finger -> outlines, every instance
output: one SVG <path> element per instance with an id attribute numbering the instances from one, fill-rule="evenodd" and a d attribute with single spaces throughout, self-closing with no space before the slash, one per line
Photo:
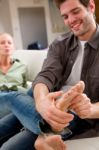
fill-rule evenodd
<path id="1" fill-rule="evenodd" d="M 82 103 L 90 101 L 90 99 L 85 95 L 87 94 L 80 94 L 78 95 L 72 100 L 71 105 L 74 104 L 78 104 L 76 103 L 82 102 Z"/>
<path id="2" fill-rule="evenodd" d="M 50 124 L 51 127 L 53 127 L 53 128 L 58 130 L 58 129 L 63 129 L 65 126 L 68 126 L 70 121 L 72 121 L 74 117 L 74 115 L 68 113 L 66 113 L 59 110 L 59 112 L 58 113 L 60 114 L 58 116 L 56 115 L 57 113 L 54 112 L 55 113 L 55 115 L 53 114 L 50 115 L 50 117 L 48 117 L 49 119 L 47 121 Z M 59 113 L 60 111 L 61 113 Z M 59 117 L 60 115 L 61 117 Z M 64 115 L 64 118 L 63 115 Z M 61 113 L 62 113 L 62 114 Z M 61 115 L 62 115 L 62 116 Z"/>
<path id="3" fill-rule="evenodd" d="M 79 116 L 83 115 L 87 115 L 90 114 L 91 110 L 91 106 L 88 104 L 83 105 L 82 107 L 78 107 L 75 109 L 74 110 Z"/>
<path id="4" fill-rule="evenodd" d="M 81 106 L 83 107 L 79 107 L 79 111 L 86 111 L 86 110 L 90 111 L 91 107 L 90 103 L 85 103 L 85 104 Z"/>
<path id="5" fill-rule="evenodd" d="M 84 102 L 80 102 L 76 104 L 71 105 L 70 108 L 72 108 L 74 110 L 79 111 L 85 109 L 89 109 L 90 107 L 90 101 L 86 101 Z"/>
<path id="6" fill-rule="evenodd" d="M 73 120 L 74 116 L 72 114 L 68 114 L 65 118 L 63 117 L 64 118 L 59 118 L 56 116 L 52 116 L 50 119 L 58 123 L 66 124 Z"/>
<path id="7" fill-rule="evenodd" d="M 82 101 L 78 100 L 80 101 L 76 103 L 73 103 L 70 107 L 70 108 L 75 109 L 76 107 L 80 107 L 78 108 L 82 107 L 81 108 L 90 104 L 90 100 L 88 99 L 85 100 L 87 101 Z"/>
<path id="8" fill-rule="evenodd" d="M 62 96 L 63 92 L 64 91 L 56 91 L 58 92 L 53 92 L 49 93 L 48 97 L 52 99 L 56 99 L 61 96 Z"/>
<path id="9" fill-rule="evenodd" d="M 47 117 L 48 115 L 49 120 L 51 120 L 61 123 L 66 123 L 72 120 L 74 116 L 72 115 L 74 114 L 67 113 L 62 111 L 58 109 L 54 106 L 52 106 L 50 110 L 47 112 Z"/>
<path id="10" fill-rule="evenodd" d="M 63 123 L 58 123 L 54 121 L 52 121 L 49 123 L 53 131 L 56 132 L 62 131 L 63 129 L 69 125 L 69 123 L 61 124 Z"/>

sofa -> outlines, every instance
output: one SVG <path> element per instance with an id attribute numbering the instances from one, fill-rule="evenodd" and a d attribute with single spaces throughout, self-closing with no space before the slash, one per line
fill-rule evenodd
<path id="1" fill-rule="evenodd" d="M 32 81 L 35 77 L 37 74 L 41 69 L 43 62 L 46 57 L 47 53 L 48 50 L 46 49 L 42 50 L 16 50 L 14 53 L 13 57 L 18 59 L 22 61 L 21 62 L 27 65 L 28 79 L 28 81 Z"/>

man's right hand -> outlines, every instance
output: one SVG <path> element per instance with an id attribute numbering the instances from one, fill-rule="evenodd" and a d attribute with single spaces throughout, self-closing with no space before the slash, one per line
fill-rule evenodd
<path id="1" fill-rule="evenodd" d="M 44 97 L 42 98 L 44 99 L 39 100 L 39 103 L 37 105 L 37 109 L 38 111 L 41 115 L 47 122 L 52 128 L 53 130 L 57 131 L 61 131 L 64 127 L 68 126 L 70 121 L 73 120 L 74 115 L 73 117 L 73 115 L 66 112 L 62 111 L 56 107 L 56 102 L 58 97 L 59 97 L 64 93 L 60 91 L 59 92 L 55 92 L 49 93 Z"/>

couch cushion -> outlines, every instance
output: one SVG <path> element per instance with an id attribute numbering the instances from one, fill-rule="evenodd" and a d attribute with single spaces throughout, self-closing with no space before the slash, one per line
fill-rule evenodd
<path id="1" fill-rule="evenodd" d="M 46 57 L 47 53 L 47 50 L 16 50 L 13 56 L 13 57 L 18 59 L 22 62 L 27 65 L 28 71 L 28 80 L 31 81 L 34 79 L 37 74 L 41 69 L 43 62 Z"/>

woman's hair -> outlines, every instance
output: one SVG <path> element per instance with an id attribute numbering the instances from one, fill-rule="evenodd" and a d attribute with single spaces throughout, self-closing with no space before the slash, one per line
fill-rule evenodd
<path id="1" fill-rule="evenodd" d="M 86 7 L 88 7 L 89 3 L 90 0 L 78 0 L 80 3 Z M 68 0 L 53 0 L 56 4 L 59 9 L 60 7 L 60 5 L 64 2 Z"/>

